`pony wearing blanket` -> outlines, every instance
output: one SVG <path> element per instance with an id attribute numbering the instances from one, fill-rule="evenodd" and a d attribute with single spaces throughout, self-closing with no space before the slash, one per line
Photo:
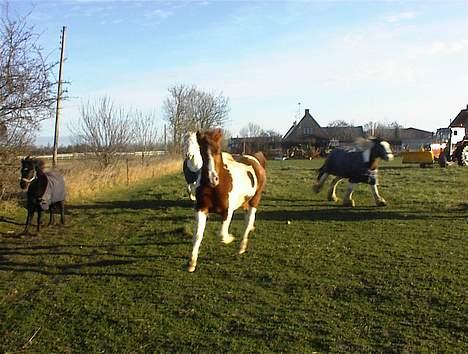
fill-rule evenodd
<path id="1" fill-rule="evenodd" d="M 191 200 L 195 201 L 196 199 L 195 193 L 196 189 L 200 182 L 201 176 L 201 171 L 203 163 L 203 160 L 200 152 L 200 148 L 197 139 L 197 134 L 193 132 L 190 132 L 185 135 L 184 140 L 184 154 L 183 171 L 187 186 L 188 193 Z"/>
<path id="2" fill-rule="evenodd" d="M 255 216 L 266 182 L 265 166 L 266 162 L 264 155 L 260 152 L 253 155 L 232 155 L 221 151 L 222 130 L 218 129 L 201 132 L 197 132 L 197 140 L 203 161 L 201 173 L 200 183 L 196 190 L 196 227 L 193 239 L 193 248 L 188 267 L 189 272 L 195 271 L 198 255 L 206 224 L 208 213 L 215 213 L 220 214 L 222 218 L 222 223 L 219 233 L 222 242 L 227 244 L 232 242 L 234 238 L 229 232 L 229 228 L 234 211 L 242 206 L 246 211 L 245 217 L 246 227 L 243 235 L 238 253 L 243 254 L 247 248 L 249 234 L 254 228 Z"/>
<path id="3" fill-rule="evenodd" d="M 28 230 L 35 212 L 37 212 L 37 232 L 40 232 L 42 212 L 48 209 L 50 214 L 49 225 L 54 224 L 54 218 L 53 209 L 59 209 L 61 216 L 61 224 L 64 224 L 64 203 L 66 195 L 65 188 L 65 182 L 63 177 L 58 171 L 44 171 L 44 162 L 41 160 L 33 159 L 28 156 L 21 161 L 21 173 L 20 186 L 23 190 L 27 190 L 27 202 L 26 207 L 28 212 L 25 227 L 25 234 L 28 234 Z"/>
<path id="4" fill-rule="evenodd" d="M 386 161 L 394 159 L 389 143 L 378 138 L 373 138 L 359 142 L 360 149 L 352 151 L 341 149 L 336 149 L 331 152 L 327 158 L 324 164 L 319 170 L 317 182 L 314 186 L 314 191 L 318 193 L 329 175 L 336 176 L 331 183 L 328 192 L 328 200 L 337 202 L 336 187 L 339 182 L 345 178 L 349 180 L 348 188 L 342 205 L 354 207 L 355 203 L 352 197 L 354 187 L 356 183 L 365 183 L 369 184 L 376 204 L 378 206 L 384 206 L 388 203 L 379 195 L 378 188 L 378 163 L 380 158 Z"/>

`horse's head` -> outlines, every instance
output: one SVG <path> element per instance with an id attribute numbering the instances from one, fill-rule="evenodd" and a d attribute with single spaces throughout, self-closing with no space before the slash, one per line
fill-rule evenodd
<path id="1" fill-rule="evenodd" d="M 202 156 L 203 161 L 203 165 L 202 174 L 206 176 L 208 179 L 210 186 L 214 188 L 219 185 L 219 171 L 217 171 L 217 166 L 222 166 L 221 147 L 221 143 L 223 135 L 221 129 L 214 129 L 203 132 L 197 132 L 197 140 L 199 144 L 200 148 L 200 152 Z"/>
<path id="2" fill-rule="evenodd" d="M 197 140 L 197 133 L 192 132 L 188 132 L 184 137 L 184 157 L 187 161 L 189 169 L 194 172 L 198 171 L 202 168 L 203 160 L 200 152 L 200 148 L 199 144 Z"/>
<path id="3" fill-rule="evenodd" d="M 34 159 L 29 156 L 25 157 L 27 158 L 21 160 L 21 171 L 20 186 L 23 190 L 27 189 L 29 185 L 33 180 L 37 178 L 37 170 L 38 160 Z"/>
<path id="4" fill-rule="evenodd" d="M 371 149 L 371 158 L 380 158 L 386 161 L 393 160 L 394 156 L 391 149 L 390 144 L 386 141 L 379 138 L 372 138 L 373 145 Z"/>

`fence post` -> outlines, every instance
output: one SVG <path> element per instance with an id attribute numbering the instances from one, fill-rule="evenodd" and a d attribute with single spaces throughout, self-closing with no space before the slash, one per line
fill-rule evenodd
<path id="1" fill-rule="evenodd" d="M 126 162 L 126 170 L 127 182 L 127 186 L 129 186 L 129 160 L 127 157 Z"/>

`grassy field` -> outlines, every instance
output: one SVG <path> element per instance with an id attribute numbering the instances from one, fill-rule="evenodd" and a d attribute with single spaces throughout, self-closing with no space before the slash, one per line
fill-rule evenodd
<path id="1" fill-rule="evenodd" d="M 186 270 L 194 221 L 191 203 L 187 200 L 181 174 L 156 179 L 128 189 L 117 189 L 94 200 L 68 205 L 67 226 L 46 228 L 38 237 L 16 237 L 25 214 L 6 215 L 0 225 L 0 352 L 66 353 L 237 352 L 269 352 L 308 353 L 312 352 L 463 353 L 468 351 L 468 168 L 421 168 L 402 165 L 396 161 L 381 168 L 381 194 L 389 204 L 386 208 L 375 208 L 368 186 L 360 185 L 353 196 L 358 207 L 350 209 L 326 201 L 325 192 L 313 195 L 311 185 L 320 161 L 273 161 L 268 166 L 269 180 L 247 254 L 236 256 L 239 240 L 224 246 L 216 237 L 219 217 L 211 217 L 201 249 L 197 271 L 190 275 Z M 230 227 L 238 238 L 243 230 L 243 215 L 239 213 Z"/>

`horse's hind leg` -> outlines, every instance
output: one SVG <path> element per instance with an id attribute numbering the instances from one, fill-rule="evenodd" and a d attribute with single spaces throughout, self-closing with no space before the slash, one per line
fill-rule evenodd
<path id="1" fill-rule="evenodd" d="M 197 264 L 198 255 L 204 232 L 206 225 L 207 216 L 207 212 L 201 210 L 197 210 L 196 217 L 197 224 L 193 239 L 193 248 L 191 257 L 189 261 L 188 268 L 188 272 L 194 272 Z"/>
<path id="2" fill-rule="evenodd" d="M 41 232 L 40 231 L 41 224 L 42 220 L 42 210 L 38 210 L 37 213 L 37 233 Z"/>
<path id="3" fill-rule="evenodd" d="M 349 182 L 348 188 L 345 195 L 343 202 L 343 205 L 347 207 L 354 207 L 355 205 L 355 203 L 353 199 L 352 198 L 353 191 L 355 183 Z"/>
<path id="4" fill-rule="evenodd" d="M 328 190 L 328 194 L 327 194 L 329 202 L 330 201 L 338 202 L 338 199 L 336 195 L 336 188 L 338 184 L 343 178 L 341 177 L 335 177 L 332 181 Z"/>
<path id="5" fill-rule="evenodd" d="M 49 209 L 49 215 L 50 213 L 49 222 L 48 226 L 50 226 L 54 225 L 54 214 L 52 208 L 53 210 L 52 205 Z"/>
<path id="6" fill-rule="evenodd" d="M 370 185 L 371 190 L 376 204 L 376 206 L 382 207 L 387 205 L 387 203 L 384 198 L 381 197 L 378 191 L 377 184 L 374 184 Z"/>
<path id="7" fill-rule="evenodd" d="M 246 228 L 240 245 L 239 254 L 243 254 L 246 251 L 248 242 L 248 236 L 249 234 L 254 228 L 256 209 L 255 207 L 250 207 L 247 213 L 246 222 Z"/>
<path id="8" fill-rule="evenodd" d="M 229 227 L 232 219 L 233 213 L 233 209 L 229 208 L 226 216 L 222 223 L 219 233 L 220 238 L 223 243 L 227 244 L 231 243 L 234 239 L 234 236 L 231 234 L 229 234 Z"/>
<path id="9" fill-rule="evenodd" d="M 59 205 L 61 217 L 61 224 L 64 225 L 65 223 L 65 214 L 64 201 L 60 201 L 62 202 L 59 202 Z"/>

